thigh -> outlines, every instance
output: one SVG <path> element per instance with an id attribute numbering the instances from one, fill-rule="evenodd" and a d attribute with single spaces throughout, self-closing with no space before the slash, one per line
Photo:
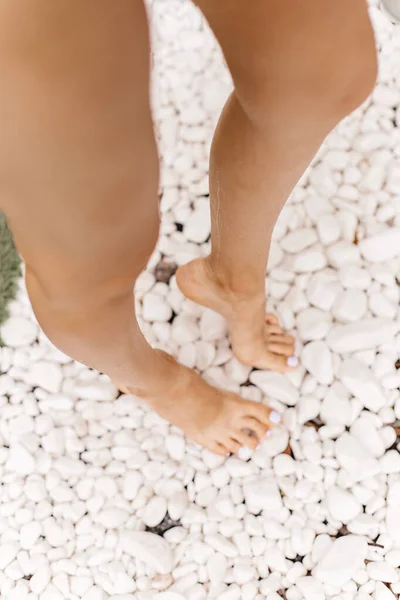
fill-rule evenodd
<path id="1" fill-rule="evenodd" d="M 68 0 L 14 0 L 0 6 L 0 76 L 2 83 L 0 102 L 0 190 L 1 204 L 8 218 L 19 248 L 28 266 L 45 281 L 63 280 L 67 287 L 72 280 L 75 286 L 87 286 L 92 280 L 124 277 L 127 271 L 135 270 L 135 255 L 138 272 L 143 266 L 143 260 L 153 246 L 158 227 L 158 163 L 149 104 L 149 45 L 146 15 L 142 0 L 88 0 L 72 3 Z"/>
<path id="2" fill-rule="evenodd" d="M 245 106 L 251 106 L 260 94 L 284 113 L 287 106 L 293 103 L 293 89 L 299 106 L 308 101 L 311 91 L 317 97 L 345 87 L 341 81 L 358 86 L 365 76 L 366 83 L 373 83 L 376 72 L 376 55 L 374 37 L 368 13 L 366 0 L 336 0 L 332 2 L 322 0 L 256 0 L 246 3 L 241 0 L 195 0 L 209 22 L 221 46 L 234 80 L 237 93 Z"/>

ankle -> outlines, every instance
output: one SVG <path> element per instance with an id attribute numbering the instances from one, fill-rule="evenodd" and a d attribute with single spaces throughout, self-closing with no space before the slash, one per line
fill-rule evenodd
<path id="1" fill-rule="evenodd" d="M 187 369 L 178 363 L 172 356 L 161 350 L 153 349 L 155 359 L 153 363 L 153 373 L 151 379 L 146 378 L 142 381 L 138 381 L 136 385 L 128 385 L 126 386 L 130 393 L 145 401 L 152 406 L 159 399 L 173 394 L 184 378 Z"/>
<path id="2" fill-rule="evenodd" d="M 204 261 L 204 266 L 207 272 L 208 277 L 226 294 L 245 300 L 249 298 L 253 299 L 258 298 L 263 302 L 265 299 L 265 275 L 253 273 L 249 271 L 232 270 L 223 265 L 218 261 L 215 260 L 211 253 Z"/>

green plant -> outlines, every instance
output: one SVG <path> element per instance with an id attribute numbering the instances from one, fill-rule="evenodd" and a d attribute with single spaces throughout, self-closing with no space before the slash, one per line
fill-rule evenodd
<path id="1" fill-rule="evenodd" d="M 21 274 L 20 259 L 14 245 L 11 233 L 9 229 L 4 215 L 0 211 L 0 324 L 7 318 L 7 305 L 9 301 L 15 297 L 17 289 L 17 279 Z"/>

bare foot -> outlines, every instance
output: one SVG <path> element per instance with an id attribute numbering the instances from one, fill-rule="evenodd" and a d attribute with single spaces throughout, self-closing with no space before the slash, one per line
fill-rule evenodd
<path id="1" fill-rule="evenodd" d="M 230 332 L 233 352 L 242 363 L 262 369 L 283 372 L 297 368 L 298 360 L 294 354 L 295 350 L 294 339 L 283 331 L 276 316 L 269 314 L 265 315 L 265 296 L 263 292 L 258 295 L 240 295 L 222 287 L 213 273 L 206 259 L 197 259 L 181 267 L 176 274 L 178 285 L 184 295 L 190 299 L 219 313 L 227 320 Z"/>
<path id="2" fill-rule="evenodd" d="M 219 455 L 226 455 L 237 452 L 243 445 L 254 450 L 268 434 L 268 430 L 280 422 L 280 414 L 263 404 L 244 400 L 237 395 L 214 387 L 205 382 L 198 374 L 181 365 L 176 383 L 170 391 L 156 398 L 141 397 L 161 416 L 180 428 L 191 439 Z M 123 392 L 137 395 L 137 391 L 122 386 L 118 386 Z"/>

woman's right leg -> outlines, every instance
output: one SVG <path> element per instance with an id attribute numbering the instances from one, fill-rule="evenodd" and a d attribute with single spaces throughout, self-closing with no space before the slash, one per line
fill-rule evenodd
<path id="1" fill-rule="evenodd" d="M 254 447 L 259 441 L 245 434 L 244 430 L 251 429 L 261 440 L 270 425 L 268 408 L 209 386 L 194 372 L 176 363 L 174 359 L 150 347 L 140 332 L 136 319 L 132 288 L 156 243 L 158 232 L 158 162 L 149 105 L 149 51 L 146 15 L 141 0 L 86 0 L 71 7 L 69 0 L 37 0 L 34 5 L 26 0 L 15 0 L 0 7 L 0 74 L 2 85 L 0 104 L 1 137 L 0 144 L 0 199 L 26 263 L 27 285 L 36 315 L 45 332 L 59 348 L 74 358 L 105 373 L 146 400 L 162 415 L 184 430 L 191 438 L 218 453 L 225 454 L 245 444 Z"/>

